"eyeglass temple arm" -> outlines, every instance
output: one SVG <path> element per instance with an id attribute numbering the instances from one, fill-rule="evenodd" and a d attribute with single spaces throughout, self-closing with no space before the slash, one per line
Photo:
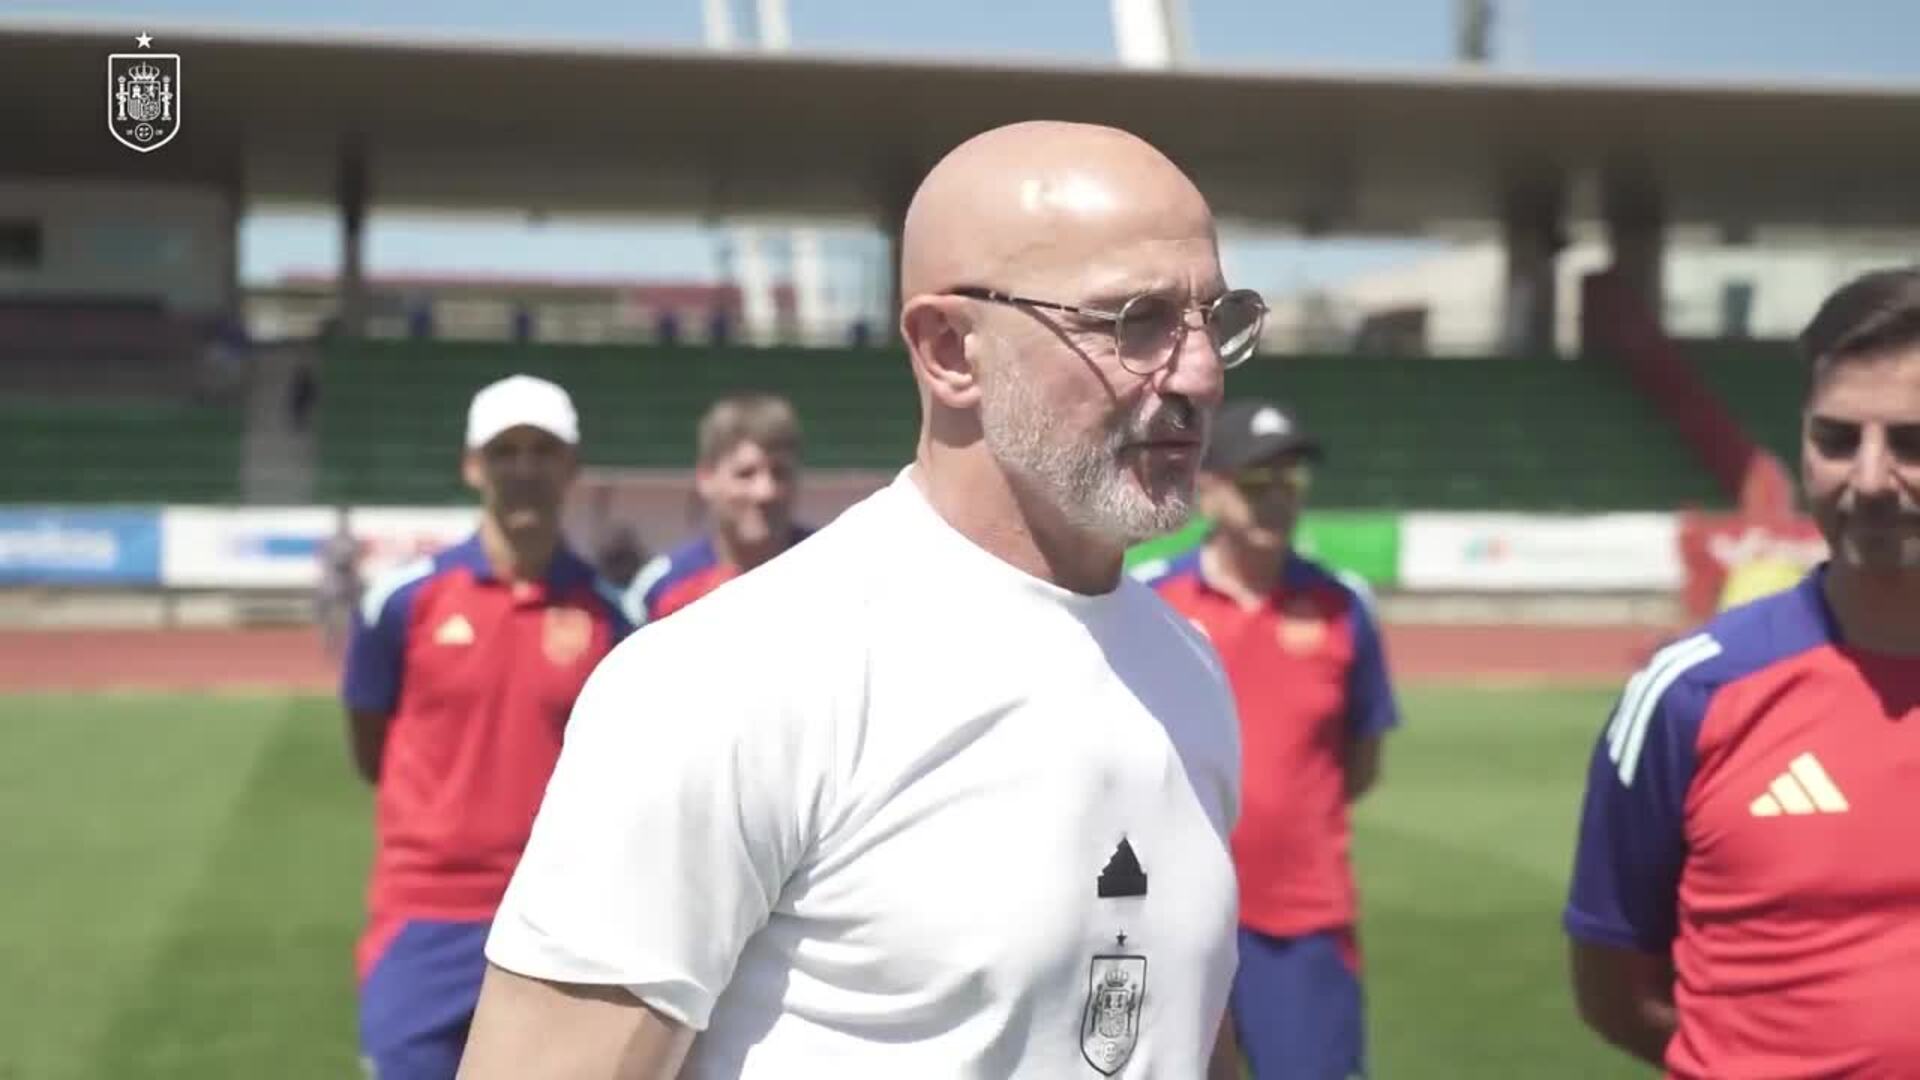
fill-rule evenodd
<path id="1" fill-rule="evenodd" d="M 1116 311 L 1109 311 L 1009 294 L 983 288 L 967 286 L 948 290 L 955 295 L 996 302 L 1023 305 L 1112 321 L 1117 321 L 1121 314 Z"/>

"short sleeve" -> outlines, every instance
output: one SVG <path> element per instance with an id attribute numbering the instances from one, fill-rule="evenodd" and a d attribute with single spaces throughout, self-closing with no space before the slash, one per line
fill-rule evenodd
<path id="1" fill-rule="evenodd" d="M 1665 954 L 1676 933 L 1677 888 L 1686 850 L 1684 804 L 1696 762 L 1695 745 L 1710 691 L 1697 681 L 1682 678 L 1686 672 L 1720 651 L 1711 638 L 1697 637 L 1667 648 L 1628 683 L 1591 755 L 1564 924 L 1572 938 L 1596 944 Z"/>
<path id="2" fill-rule="evenodd" d="M 1347 676 L 1348 721 L 1350 737 L 1355 740 L 1378 737 L 1399 726 L 1401 718 L 1389 674 L 1382 637 L 1365 593 L 1349 586 L 1352 608 L 1350 613 L 1354 645 L 1353 660 Z"/>
<path id="3" fill-rule="evenodd" d="M 431 563 L 425 560 L 396 569 L 375 583 L 364 596 L 352 626 L 342 674 L 342 699 L 347 709 L 357 712 L 391 713 L 400 697 L 411 603 L 420 586 L 432 571 Z"/>
<path id="4" fill-rule="evenodd" d="M 748 941 L 766 922 L 792 873 L 810 849 L 829 766 L 832 704 L 806 683 L 769 671 L 751 679 L 714 678 L 714 657 L 736 655 L 683 621 L 628 638 L 591 675 L 570 717 L 565 743 L 525 850 L 491 930 L 486 956 L 496 965 L 527 976 L 564 983 L 625 986 L 650 1005 L 694 1028 L 703 1030 Z"/>

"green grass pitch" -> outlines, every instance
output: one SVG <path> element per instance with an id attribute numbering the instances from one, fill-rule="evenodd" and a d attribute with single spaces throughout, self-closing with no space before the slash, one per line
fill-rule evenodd
<path id="1" fill-rule="evenodd" d="M 0 1080 L 338 1078 L 356 1077 L 351 961 L 368 853 L 369 798 L 349 772 L 337 709 L 327 700 L 264 697 L 0 696 L 0 1034 Z M 1612 691 L 1416 687 L 1403 690 L 1408 726 L 1390 741 L 1382 787 L 1358 809 L 1355 849 L 1361 878 L 1372 1050 L 1376 1078 L 1616 1077 L 1645 1076 L 1578 1026 L 1565 989 L 1565 949 L 1558 923 L 1584 761 Z"/>

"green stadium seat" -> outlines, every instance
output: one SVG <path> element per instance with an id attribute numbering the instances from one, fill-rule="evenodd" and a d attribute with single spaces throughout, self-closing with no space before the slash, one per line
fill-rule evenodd
<path id="1" fill-rule="evenodd" d="M 0 430 L 6 430 L 8 452 L 0 458 L 0 502 L 27 503 L 233 503 L 241 499 L 240 462 L 244 417 L 236 407 L 169 403 L 38 401 L 0 402 Z"/>
<path id="2" fill-rule="evenodd" d="M 1620 373 L 1601 363 L 1518 357 L 1448 358 L 1340 357 L 1259 357 L 1229 374 L 1229 395 L 1280 397 L 1293 403 L 1330 446 L 1331 458 L 1316 480 L 1315 504 L 1329 508 L 1585 511 L 1724 506 L 1726 498 L 1668 425 L 1635 393 Z"/>
<path id="3" fill-rule="evenodd" d="M 763 389 L 792 399 L 806 428 L 808 463 L 817 468 L 893 468 L 911 456 L 918 426 L 916 395 L 904 355 L 894 350 L 597 346 L 371 341 L 331 345 L 321 364 L 319 499 L 371 503 L 465 502 L 456 463 L 468 399 L 480 385 L 517 370 L 552 378 L 569 388 L 581 411 L 588 465 L 677 469 L 690 467 L 696 419 L 713 399 L 726 393 Z M 1614 370 L 1600 363 L 1522 358 L 1423 359 L 1260 356 L 1227 376 L 1229 396 L 1277 396 L 1291 401 L 1328 443 L 1333 456 L 1316 483 L 1320 507 L 1564 511 L 1723 506 L 1727 501 L 1675 434 Z"/>

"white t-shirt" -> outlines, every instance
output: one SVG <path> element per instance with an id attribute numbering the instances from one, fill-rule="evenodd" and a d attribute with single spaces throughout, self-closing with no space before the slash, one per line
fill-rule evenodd
<path id="1" fill-rule="evenodd" d="M 1021 572 L 966 540 L 935 513 L 907 472 L 803 543 L 682 611 L 631 636 L 603 661 L 581 695 L 530 843 L 495 921 L 486 955 L 503 968 L 550 981 L 620 985 L 700 1031 L 683 1076 L 698 1078 L 1193 1078 L 1203 1075 L 1236 965 L 1236 889 L 1227 839 L 1238 811 L 1238 743 L 1232 695 L 1212 648 L 1142 584 L 1127 579 L 1105 596 L 1079 596 Z"/>

